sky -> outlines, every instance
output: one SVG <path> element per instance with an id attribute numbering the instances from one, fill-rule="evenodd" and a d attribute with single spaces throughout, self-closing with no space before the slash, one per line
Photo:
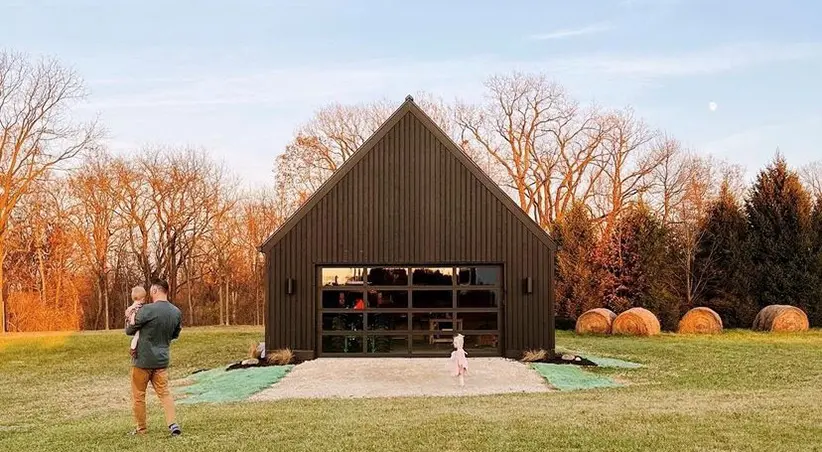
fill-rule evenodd
<path id="1" fill-rule="evenodd" d="M 778 149 L 794 167 L 822 157 L 822 1 L 697 0 L 385 1 L 141 0 L 1 0 L 0 49 L 56 57 L 84 78 L 90 95 L 77 111 L 78 117 L 98 117 L 107 130 L 107 146 L 119 153 L 133 152 L 147 145 L 190 146 L 206 149 L 240 177 L 247 187 L 271 182 L 274 158 L 282 151 L 296 129 L 320 107 L 332 102 L 353 103 L 387 99 L 400 104 L 408 93 L 426 91 L 448 100 L 482 101 L 483 83 L 490 75 L 515 71 L 540 72 L 566 87 L 577 100 L 615 108 L 630 106 L 648 123 L 679 139 L 687 148 L 745 165 L 750 175 L 769 162 Z"/>

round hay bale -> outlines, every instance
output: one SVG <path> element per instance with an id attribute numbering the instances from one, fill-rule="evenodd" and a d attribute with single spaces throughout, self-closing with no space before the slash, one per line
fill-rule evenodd
<path id="1" fill-rule="evenodd" d="M 685 334 L 714 334 L 721 333 L 723 329 L 723 325 L 721 317 L 712 309 L 705 307 L 697 307 L 688 311 L 679 322 L 678 329 L 678 333 Z"/>
<path id="2" fill-rule="evenodd" d="M 612 330 L 612 323 L 616 317 L 615 313 L 608 309 L 602 308 L 590 309 L 577 318 L 575 329 L 577 334 L 610 334 Z"/>
<path id="3" fill-rule="evenodd" d="M 618 315 L 614 320 L 612 326 L 612 333 L 619 335 L 644 336 L 650 336 L 659 334 L 661 330 L 660 324 L 656 316 L 651 312 L 643 308 L 632 308 Z"/>
<path id="4" fill-rule="evenodd" d="M 755 318 L 753 325 L 753 330 L 758 331 L 785 332 L 796 332 L 807 331 L 809 328 L 809 321 L 807 315 L 800 309 L 796 307 L 788 305 L 770 305 L 762 309 Z"/>

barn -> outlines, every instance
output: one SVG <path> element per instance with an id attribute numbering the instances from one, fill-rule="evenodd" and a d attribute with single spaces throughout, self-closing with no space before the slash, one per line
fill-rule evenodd
<path id="1" fill-rule="evenodd" d="M 409 96 L 384 124 L 260 247 L 266 261 L 266 347 L 270 350 L 289 348 L 304 360 L 319 356 L 448 356 L 452 350 L 451 339 L 456 332 L 464 335 L 468 356 L 502 356 L 518 358 L 523 351 L 535 349 L 555 350 L 554 301 L 555 242 L 461 150 Z"/>

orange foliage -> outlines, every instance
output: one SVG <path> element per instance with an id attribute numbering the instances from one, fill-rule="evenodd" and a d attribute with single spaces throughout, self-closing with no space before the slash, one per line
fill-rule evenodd
<path id="1" fill-rule="evenodd" d="M 9 323 L 12 331 L 26 332 L 31 331 L 70 331 L 80 329 L 80 321 L 82 317 L 82 311 L 78 306 L 76 312 L 74 304 L 69 297 L 44 304 L 41 302 L 39 293 L 35 292 L 10 293 L 8 307 Z"/>

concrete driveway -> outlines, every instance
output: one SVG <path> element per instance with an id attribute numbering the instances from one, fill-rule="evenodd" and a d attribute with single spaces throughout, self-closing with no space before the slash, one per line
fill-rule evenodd
<path id="1" fill-rule="evenodd" d="M 342 398 L 481 395 L 510 393 L 545 392 L 552 390 L 541 376 L 527 366 L 516 361 L 499 358 L 469 358 L 469 366 L 464 387 L 460 387 L 457 378 L 452 376 L 451 360 L 445 358 L 321 358 L 298 365 L 281 381 L 251 398 L 257 401 L 297 398 Z"/>

